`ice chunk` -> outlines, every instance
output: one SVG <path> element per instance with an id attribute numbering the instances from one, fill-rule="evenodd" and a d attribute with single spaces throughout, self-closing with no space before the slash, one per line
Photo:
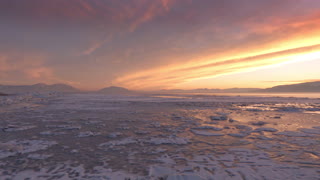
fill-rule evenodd
<path id="1" fill-rule="evenodd" d="M 31 129 L 37 127 L 35 126 L 23 126 L 9 125 L 9 126 L 2 128 L 2 131 L 6 132 L 10 132 L 21 131 Z"/>
<path id="2" fill-rule="evenodd" d="M 47 131 L 43 131 L 45 132 L 40 132 L 40 135 L 49 136 L 63 135 L 67 133 L 63 132 L 57 132 Z"/>
<path id="3" fill-rule="evenodd" d="M 115 138 L 120 136 L 123 134 L 120 132 L 113 132 L 115 133 L 111 133 L 107 136 L 110 138 Z"/>
<path id="4" fill-rule="evenodd" d="M 148 131 L 138 130 L 140 131 L 135 131 L 135 134 L 140 135 L 145 135 L 151 133 Z"/>
<path id="5" fill-rule="evenodd" d="M 312 134 L 320 134 L 320 129 L 312 129 L 303 128 L 299 129 L 299 130 L 305 133 Z"/>
<path id="6" fill-rule="evenodd" d="M 206 136 L 224 136 L 224 134 L 216 133 L 214 133 L 206 131 L 195 130 L 191 130 L 191 132 L 197 135 Z"/>
<path id="7" fill-rule="evenodd" d="M 216 127 L 210 126 L 199 126 L 201 127 L 196 127 L 192 129 L 208 129 L 216 131 L 220 131 L 224 129 Z"/>
<path id="8" fill-rule="evenodd" d="M 167 150 L 163 148 L 157 148 L 156 150 L 151 152 L 151 154 L 154 154 L 166 152 Z"/>
<path id="9" fill-rule="evenodd" d="M 242 130 L 250 131 L 253 129 L 249 126 L 243 125 L 235 125 L 236 128 Z"/>
<path id="10" fill-rule="evenodd" d="M 229 135 L 229 136 L 242 138 L 248 136 L 248 134 L 240 133 L 231 133 L 227 135 Z"/>
<path id="11" fill-rule="evenodd" d="M 273 139 L 265 136 L 259 135 L 255 137 L 249 137 L 252 139 L 267 140 L 271 140 Z"/>
<path id="12" fill-rule="evenodd" d="M 263 132 L 261 131 L 270 132 L 277 132 L 278 130 L 274 128 L 258 128 L 253 131 L 254 132 Z"/>
<path id="13" fill-rule="evenodd" d="M 79 137 L 87 137 L 100 135 L 100 133 L 96 133 L 89 131 L 85 131 L 87 132 L 81 132 L 76 136 Z"/>
<path id="14" fill-rule="evenodd" d="M 217 121 L 224 121 L 228 120 L 228 117 L 224 115 L 222 116 L 212 116 L 208 117 L 212 120 Z"/>
<path id="15" fill-rule="evenodd" d="M 81 126 L 69 125 L 48 125 L 45 127 L 50 128 L 58 128 L 60 130 L 77 130 L 81 129 Z"/>
<path id="16" fill-rule="evenodd" d="M 281 135 L 293 137 L 310 137 L 314 135 L 312 135 L 299 132 L 291 131 L 282 131 L 284 132 L 279 132 L 275 134 L 277 135 Z"/>
<path id="17" fill-rule="evenodd" d="M 169 156 L 166 154 L 163 155 L 157 159 L 158 161 L 164 163 L 168 165 L 169 164 L 176 164 L 174 160 Z"/>
<path id="18" fill-rule="evenodd" d="M 43 160 L 53 156 L 54 155 L 46 154 L 30 154 L 27 156 L 29 159 L 42 160 Z"/>
<path id="19" fill-rule="evenodd" d="M 263 121 L 258 121 L 256 122 L 251 122 L 251 125 L 258 126 L 262 126 L 268 123 Z"/>
<path id="20" fill-rule="evenodd" d="M 240 122 L 238 121 L 233 119 L 229 119 L 230 124 L 231 123 L 236 122 Z"/>

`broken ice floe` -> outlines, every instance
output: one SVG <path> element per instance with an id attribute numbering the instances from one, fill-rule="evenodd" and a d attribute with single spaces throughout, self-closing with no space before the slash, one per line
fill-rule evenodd
<path id="1" fill-rule="evenodd" d="M 271 111 L 290 112 L 300 112 L 315 113 L 320 112 L 320 105 L 315 103 L 278 103 L 274 104 L 255 104 L 239 105 L 235 105 L 235 107 L 248 111 L 253 111 L 257 112 L 262 111 Z M 272 118 L 281 118 L 281 116 L 275 116 Z"/>
<path id="2" fill-rule="evenodd" d="M 23 154 L 47 149 L 52 146 L 57 144 L 57 142 L 53 141 L 33 140 L 15 140 L 11 141 L 8 141 L 10 142 L 0 144 L 1 149 L 0 150 L 0 159 L 15 155 L 19 153 Z"/>
<path id="3" fill-rule="evenodd" d="M 189 109 L 181 109 L 186 103 L 171 103 L 172 107 L 178 106 L 179 110 L 165 114 L 163 110 L 159 116 L 158 108 L 162 103 L 156 104 L 155 111 L 149 111 L 144 101 L 138 102 L 133 105 L 124 101 L 125 106 L 130 105 L 130 110 L 107 113 L 95 111 L 91 114 L 90 112 L 79 111 L 75 108 L 71 111 L 52 111 L 45 107 L 41 110 L 28 112 L 28 117 L 24 118 L 21 112 L 5 112 L 4 116 L 11 117 L 10 126 L 6 126 L 10 121 L 4 121 L 0 126 L 9 128 L 15 133 L 4 133 L 4 143 L 0 143 L 0 158 L 11 157 L 0 162 L 0 170 L 1 178 L 8 179 L 22 179 L 26 178 L 35 179 L 97 179 L 196 179 L 319 179 L 319 165 L 317 161 L 320 157 L 318 140 L 320 127 L 316 121 L 319 116 L 314 114 L 298 114 L 306 110 L 316 110 L 315 106 L 311 104 L 314 108 L 305 109 L 290 113 L 284 112 L 273 103 L 260 103 L 277 111 L 282 111 L 281 114 L 266 112 L 247 112 L 237 109 L 225 108 L 229 104 L 225 104 L 187 103 Z M 61 144 L 63 148 L 42 149 L 35 146 L 23 145 L 18 146 L 14 143 L 7 144 L 6 140 L 10 142 L 21 140 L 24 129 L 20 127 L 35 126 L 34 131 L 25 131 L 34 139 L 48 140 L 54 139 Z M 41 150 L 23 154 L 19 154 L 19 150 L 32 147 Z M 224 116 L 229 120 L 210 120 L 209 115 Z M 25 161 L 22 168 L 10 167 L 16 162 Z M 225 137 L 207 137 L 208 133 L 217 133 L 216 131 Z M 90 167 L 101 163 L 101 159 L 109 164 L 99 167 Z M 290 119 L 301 122 L 292 122 L 292 126 L 288 127 L 285 121 Z M 93 138 L 76 138 L 94 136 L 100 134 L 111 134 Z M 278 127 L 274 122 L 276 117 L 280 117 Z M 47 114 L 53 115 L 46 121 L 39 120 L 47 117 Z M 70 154 L 63 157 L 59 155 L 62 151 Z M 239 119 L 239 122 L 230 123 L 232 118 Z M 100 147 L 88 142 L 93 139 Z M 95 109 L 95 103 L 90 102 L 91 109 Z M 105 128 L 100 128 L 97 124 L 102 122 Z M 59 99 L 58 103 L 64 104 L 65 100 Z M 105 119 L 100 122 L 93 122 L 98 119 Z M 259 150 L 242 149 L 248 147 Z M 151 166 L 155 167 L 148 172 L 148 168 Z M 63 135 L 57 138 L 49 136 Z M 75 161 L 68 165 L 68 160 Z M 51 124 L 43 128 L 41 127 L 45 124 Z M 270 153 L 270 157 L 267 156 L 264 152 Z M 82 165 L 84 160 L 89 162 Z M 115 130 L 118 126 L 122 130 Z M 276 132 L 276 128 L 283 132 Z M 219 112 L 232 112 L 233 113 L 219 113 Z M 125 117 L 118 118 L 119 114 Z M 230 146 L 239 148 L 230 149 Z M 147 116 L 142 118 L 144 112 Z M 246 146 L 249 142 L 253 145 Z M 88 102 L 86 98 L 82 102 Z M 110 99 L 113 103 L 116 99 Z M 252 103 L 246 103 L 247 107 Z M 17 121 L 18 125 L 13 126 Z M 236 100 L 232 98 L 230 102 Z M 130 113 L 135 111 L 140 113 Z M 23 121 L 23 125 L 18 123 Z M 97 105 L 101 105 L 100 101 Z"/>
<path id="4" fill-rule="evenodd" d="M 4 179 L 18 179 L 16 180 L 25 179 L 37 179 L 41 180 L 50 179 L 54 179 L 75 180 L 73 179 L 82 180 L 112 180 L 116 179 L 123 180 L 130 180 L 128 179 L 136 180 L 140 180 L 144 179 L 141 176 L 122 171 L 114 171 L 108 167 L 102 166 L 98 166 L 94 167 L 92 171 L 88 172 L 84 167 L 84 165 L 80 165 L 76 166 L 69 163 L 63 163 L 65 164 L 60 164 L 56 166 L 50 167 L 43 167 L 36 171 L 29 169 L 31 170 L 16 171 L 10 174 L 7 173 L 0 176 Z M 1 171 L 0 169 L 0 173 L 4 173 Z"/>

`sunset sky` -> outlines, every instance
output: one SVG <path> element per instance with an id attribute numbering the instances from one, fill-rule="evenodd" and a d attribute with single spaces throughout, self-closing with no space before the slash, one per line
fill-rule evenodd
<path id="1" fill-rule="evenodd" d="M 33 84 L 41 82 L 50 84 L 55 83 L 65 83 L 84 90 L 92 90 L 114 85 L 138 90 L 171 89 L 254 87 L 262 88 L 282 84 L 286 84 L 320 80 L 320 0 L 315 0 L 0 0 L 0 84 Z"/>

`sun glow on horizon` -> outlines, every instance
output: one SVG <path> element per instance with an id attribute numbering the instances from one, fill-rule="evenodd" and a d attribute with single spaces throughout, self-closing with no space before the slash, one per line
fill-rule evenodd
<path id="1" fill-rule="evenodd" d="M 153 89 L 153 87 L 158 87 L 167 86 L 167 88 L 179 88 L 181 84 L 188 83 L 203 79 L 210 79 L 226 75 L 254 71 L 261 69 L 277 67 L 292 63 L 313 60 L 320 57 L 320 44 L 310 46 L 274 52 L 266 54 L 261 54 L 254 56 L 244 57 L 236 59 L 229 59 L 227 60 L 214 62 L 210 64 L 202 65 L 183 64 L 167 67 L 144 71 L 130 75 L 117 79 L 117 83 L 122 84 L 133 89 L 148 88 Z M 221 84 L 222 88 L 225 85 Z"/>

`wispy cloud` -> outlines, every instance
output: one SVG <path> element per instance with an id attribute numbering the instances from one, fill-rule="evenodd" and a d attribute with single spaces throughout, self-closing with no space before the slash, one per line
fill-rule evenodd
<path id="1" fill-rule="evenodd" d="M 36 83 L 40 82 L 55 83 L 64 83 L 72 85 L 78 85 L 79 83 L 63 79 L 59 77 L 55 74 L 55 70 L 47 65 L 46 66 L 47 56 L 43 54 L 32 53 L 28 54 L 24 53 L 0 53 L 0 78 L 1 82 L 6 82 L 11 84 L 24 83 L 22 84 L 29 83 Z M 15 78 L 20 77 L 17 79 Z"/>
<path id="2" fill-rule="evenodd" d="M 320 79 L 302 79 L 298 80 L 286 81 L 261 81 L 264 83 L 274 83 L 272 84 L 276 83 L 291 84 L 300 83 L 313 82 L 320 81 Z"/>
<path id="3" fill-rule="evenodd" d="M 196 79 L 212 77 L 246 70 L 252 68 L 256 68 L 283 62 L 289 61 L 296 57 L 300 55 L 317 52 L 320 52 L 320 44 L 312 45 L 313 46 L 302 47 L 291 49 L 253 56 L 236 59 L 228 59 L 200 66 L 196 65 L 186 68 L 185 69 L 185 64 L 176 65 L 176 66 L 169 69 L 165 68 L 145 71 L 139 72 L 135 74 L 118 78 L 115 82 L 128 87 L 137 88 L 151 88 L 164 86 L 169 87 L 177 84 Z"/>

